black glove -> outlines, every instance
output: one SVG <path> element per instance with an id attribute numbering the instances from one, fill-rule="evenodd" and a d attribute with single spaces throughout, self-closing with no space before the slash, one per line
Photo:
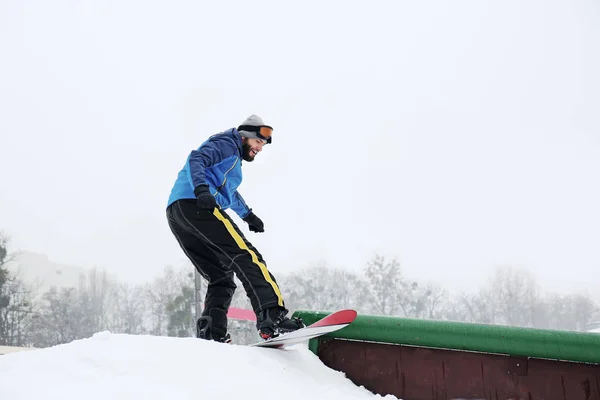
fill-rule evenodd
<path id="1" fill-rule="evenodd" d="M 212 210 L 216 207 L 217 203 L 215 198 L 209 191 L 208 185 L 200 185 L 195 188 L 194 193 L 197 199 L 197 207 L 201 209 L 205 209 Z"/>
<path id="2" fill-rule="evenodd" d="M 249 227 L 250 230 L 254 232 L 264 232 L 264 225 L 261 219 L 259 218 L 251 211 L 243 220 L 248 223 Z"/>

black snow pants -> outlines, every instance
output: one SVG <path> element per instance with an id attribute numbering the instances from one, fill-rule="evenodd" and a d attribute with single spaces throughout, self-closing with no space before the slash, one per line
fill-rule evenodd
<path id="1" fill-rule="evenodd" d="M 269 271 L 261 255 L 245 237 L 227 213 L 223 209 L 205 210 L 197 208 L 195 199 L 185 199 L 174 202 L 167 209 L 167 217 L 170 228 L 184 252 L 198 271 L 209 282 L 205 298 L 203 315 L 211 315 L 211 309 L 223 310 L 226 314 L 230 306 L 236 286 L 234 282 L 234 272 L 243 285 L 247 295 L 256 314 L 266 309 L 278 306 L 285 307 L 281 293 L 275 278 Z"/>

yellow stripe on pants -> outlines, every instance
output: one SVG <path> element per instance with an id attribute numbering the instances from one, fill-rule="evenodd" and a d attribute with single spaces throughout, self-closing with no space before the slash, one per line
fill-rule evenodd
<path id="1" fill-rule="evenodd" d="M 261 263 L 258 258 L 254 251 L 251 250 L 246 244 L 244 240 L 238 233 L 233 226 L 230 221 L 221 214 L 218 208 L 214 208 L 214 214 L 219 220 L 223 222 L 226 227 L 228 231 L 234 239 L 237 244 L 240 248 L 249 252 L 251 256 L 252 260 L 260 269 L 266 281 L 270 283 L 274 290 L 277 296 L 279 305 L 283 307 L 283 299 L 277 284 L 273 280 L 270 275 L 265 264 Z"/>

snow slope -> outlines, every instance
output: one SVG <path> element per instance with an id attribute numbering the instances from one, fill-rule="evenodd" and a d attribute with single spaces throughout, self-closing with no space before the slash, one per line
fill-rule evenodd
<path id="1" fill-rule="evenodd" d="M 327 368 L 303 343 L 287 350 L 266 349 L 204 341 L 199 339 L 127 335 L 102 332 L 92 337 L 53 347 L 0 356 L 0 399 L 59 399 L 63 400 L 152 399 L 261 399 L 270 398 L 283 400 L 328 399 L 376 399 L 381 397 L 355 385 L 341 373 Z M 386 400 L 397 399 L 392 396 L 385 396 Z"/>

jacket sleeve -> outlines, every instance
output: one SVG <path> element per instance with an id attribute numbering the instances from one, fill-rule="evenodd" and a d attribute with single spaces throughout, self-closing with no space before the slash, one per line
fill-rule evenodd
<path id="1" fill-rule="evenodd" d="M 203 184 L 208 185 L 206 177 L 205 169 L 220 162 L 235 153 L 237 149 L 234 143 L 228 140 L 218 139 L 209 139 L 197 149 L 192 151 L 188 157 L 186 163 L 189 181 L 192 188 L 193 189 Z"/>
<path id="2" fill-rule="evenodd" d="M 234 195 L 235 200 L 231 206 L 231 209 L 238 214 L 239 217 L 243 219 L 245 217 L 252 211 L 245 202 L 243 198 L 237 190 Z"/>

